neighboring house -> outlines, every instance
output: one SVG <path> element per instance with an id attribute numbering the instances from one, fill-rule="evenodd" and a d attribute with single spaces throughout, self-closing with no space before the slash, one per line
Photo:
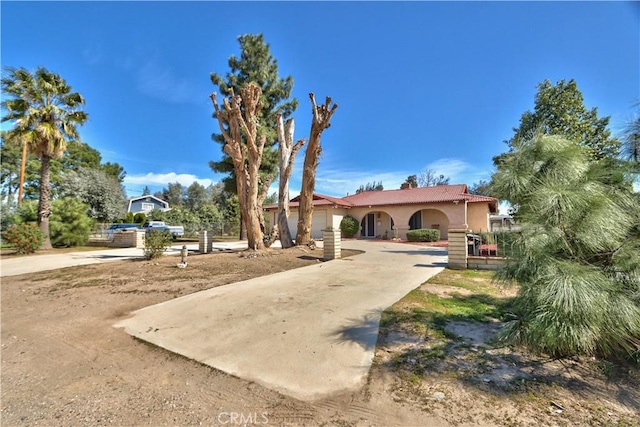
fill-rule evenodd
<path id="1" fill-rule="evenodd" d="M 355 217 L 360 223 L 359 235 L 363 238 L 379 238 L 384 237 L 393 238 L 395 229 L 399 238 L 406 239 L 406 231 L 414 229 L 429 228 L 440 230 L 441 239 L 447 239 L 449 228 L 464 228 L 479 232 L 490 230 L 490 215 L 497 212 L 498 199 L 490 197 L 470 194 L 466 184 L 413 188 L 406 184 L 399 190 L 371 191 L 339 198 L 314 193 L 314 211 L 312 223 L 312 238 L 321 238 L 323 229 L 328 227 L 339 228 L 342 218 L 347 215 Z M 299 196 L 290 201 L 289 228 L 294 239 L 297 231 Z M 277 223 L 277 205 L 268 205 L 266 209 L 272 224 Z"/>
<path id="2" fill-rule="evenodd" d="M 168 202 L 151 195 L 145 195 L 131 198 L 128 202 L 127 212 L 135 213 L 143 213 L 147 214 L 156 209 L 163 211 L 167 211 L 170 210 Z"/>
<path id="3" fill-rule="evenodd" d="M 515 224 L 514 219 L 509 215 L 490 215 L 490 231 L 517 231 L 521 229 L 521 227 Z"/>

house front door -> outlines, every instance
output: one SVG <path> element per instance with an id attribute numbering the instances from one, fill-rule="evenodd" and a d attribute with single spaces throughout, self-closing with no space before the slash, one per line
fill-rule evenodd
<path id="1" fill-rule="evenodd" d="M 375 237 L 375 217 L 374 213 L 370 213 L 366 215 L 361 224 L 361 237 Z"/>

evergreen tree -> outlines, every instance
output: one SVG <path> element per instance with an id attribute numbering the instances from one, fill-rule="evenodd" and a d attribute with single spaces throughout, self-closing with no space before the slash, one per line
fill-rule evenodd
<path id="1" fill-rule="evenodd" d="M 597 108 L 587 109 L 584 104 L 582 94 L 574 79 L 568 81 L 562 80 L 554 85 L 548 80 L 541 82 L 537 87 L 534 110 L 525 112 L 521 117 L 519 126 L 514 129 L 514 136 L 506 142 L 509 147 L 510 152 L 516 150 L 520 142 L 530 140 L 540 133 L 548 135 L 560 135 L 585 147 L 588 155 L 592 160 L 613 159 L 618 157 L 621 144 L 619 140 L 611 136 L 611 132 L 607 128 L 609 121 L 609 117 L 598 117 Z M 494 158 L 494 164 L 499 167 L 500 159 L 509 153 Z"/>
<path id="2" fill-rule="evenodd" d="M 73 198 L 55 199 L 52 204 L 51 223 L 51 241 L 54 246 L 72 247 L 86 244 L 88 240 L 94 221 L 86 214 L 88 206 Z"/>
<path id="3" fill-rule="evenodd" d="M 505 336 L 513 342 L 525 345 L 534 351 L 559 356 L 588 355 L 637 355 L 640 350 L 640 219 L 637 195 L 633 194 L 628 183 L 621 185 L 617 183 L 624 175 L 614 168 L 603 168 L 601 163 L 592 161 L 593 151 L 575 142 L 558 136 L 537 135 L 532 139 L 519 141 L 509 156 L 503 158 L 500 169 L 494 174 L 492 187 L 498 197 L 511 203 L 515 210 L 515 219 L 524 227 L 512 247 L 512 258 L 499 273 L 500 279 L 520 285 L 515 304 L 516 320 L 509 325 Z"/>
<path id="4" fill-rule="evenodd" d="M 411 175 L 407 177 L 406 182 L 406 183 L 410 184 L 411 188 L 417 188 L 418 186 L 417 175 Z"/>
<path id="5" fill-rule="evenodd" d="M 361 185 L 356 191 L 356 194 L 359 194 L 363 192 L 376 191 L 380 191 L 384 190 L 384 188 L 381 181 L 377 182 L 373 181 L 375 182 L 370 182 L 365 185 Z"/>
<path id="6" fill-rule="evenodd" d="M 176 182 L 174 183 L 169 183 L 167 187 L 162 189 L 162 196 L 159 198 L 169 203 L 170 208 L 184 206 L 186 198 L 187 190 L 180 182 Z"/>

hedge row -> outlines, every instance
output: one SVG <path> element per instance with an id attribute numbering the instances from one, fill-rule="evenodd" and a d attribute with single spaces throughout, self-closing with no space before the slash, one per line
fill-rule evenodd
<path id="1" fill-rule="evenodd" d="M 418 229 L 412 230 L 407 231 L 407 240 L 413 242 L 429 242 L 438 241 L 440 238 L 440 231 L 436 229 Z"/>

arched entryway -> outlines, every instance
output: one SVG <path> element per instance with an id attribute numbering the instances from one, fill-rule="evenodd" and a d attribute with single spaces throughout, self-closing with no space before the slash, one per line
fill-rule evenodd
<path id="1" fill-rule="evenodd" d="M 408 225 L 410 230 L 423 228 L 434 229 L 438 229 L 440 232 L 440 239 L 448 239 L 448 227 L 450 222 L 446 214 L 439 210 L 435 209 L 423 209 L 418 211 L 417 211 L 410 217 Z"/>
<path id="2" fill-rule="evenodd" d="M 384 211 L 373 211 L 364 215 L 360 223 L 360 236 L 363 238 L 393 238 L 393 230 L 394 222 L 392 217 Z"/>

